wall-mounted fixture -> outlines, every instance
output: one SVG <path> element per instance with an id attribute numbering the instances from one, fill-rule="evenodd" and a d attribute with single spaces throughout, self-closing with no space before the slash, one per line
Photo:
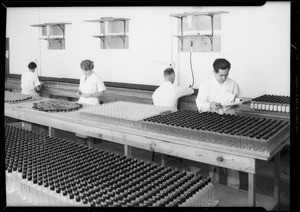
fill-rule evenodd
<path id="1" fill-rule="evenodd" d="M 46 40 L 48 45 L 48 49 L 65 49 L 65 29 L 66 29 L 65 25 L 70 24 L 72 23 L 43 23 L 45 24 L 40 24 L 30 25 L 33 27 L 40 27 L 42 32 L 42 37 L 41 37 L 38 39 Z"/>
<path id="2" fill-rule="evenodd" d="M 99 38 L 100 38 L 101 42 L 100 43 L 100 48 L 103 49 L 128 49 L 129 47 L 128 35 L 129 27 L 129 20 L 131 19 L 126 18 L 104 17 L 101 18 L 96 20 L 85 20 L 85 22 L 93 22 L 100 23 L 100 35 L 95 35 L 92 37 Z"/>
<path id="3" fill-rule="evenodd" d="M 217 11 L 215 12 L 196 12 L 176 14 L 172 14 L 169 16 L 174 17 L 179 19 L 178 24 L 178 35 L 173 35 L 178 38 L 180 43 L 179 47 L 179 51 L 185 52 L 189 52 L 191 48 L 191 43 L 193 43 L 193 51 L 204 52 L 211 51 L 216 52 L 220 52 L 220 39 L 221 41 L 220 35 L 215 35 L 215 30 L 221 30 L 221 17 L 220 15 L 224 13 L 229 13 L 222 11 Z"/>

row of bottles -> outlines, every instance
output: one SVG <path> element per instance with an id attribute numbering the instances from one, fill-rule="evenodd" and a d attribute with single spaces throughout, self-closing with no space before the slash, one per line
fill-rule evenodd
<path id="1" fill-rule="evenodd" d="M 112 102 L 101 105 L 94 106 L 85 108 L 80 111 L 82 115 L 83 118 L 91 119 L 94 118 L 95 120 L 99 119 L 99 121 L 102 121 L 102 117 L 109 117 L 113 118 L 124 119 L 134 121 L 139 121 L 152 116 L 160 114 L 164 112 L 172 110 L 171 109 L 171 108 L 155 106 L 154 105 L 138 103 L 121 101 L 115 101 L 117 102 Z"/>
<path id="2" fill-rule="evenodd" d="M 18 92 L 15 92 L 5 91 L 4 98 L 5 96 L 5 102 L 15 102 L 22 101 L 33 98 L 29 95 L 22 94 Z"/>
<path id="3" fill-rule="evenodd" d="M 5 128 L 5 156 L 6 178 L 6 187 L 7 193 L 18 192 L 23 200 L 33 205 L 80 206 L 171 206 L 189 206 L 202 203 L 200 204 L 204 206 L 211 206 L 214 202 L 213 187 L 209 179 L 185 172 L 134 159 L 97 149 L 87 147 L 62 139 L 50 137 L 46 135 L 6 125 Z"/>
<path id="4" fill-rule="evenodd" d="M 247 116 L 226 114 L 220 114 L 209 112 L 200 113 L 196 111 L 188 110 L 181 110 L 168 114 L 154 116 L 143 120 L 142 127 L 143 130 L 152 131 L 178 137 L 186 138 L 196 140 L 203 142 L 213 143 L 219 145 L 231 146 L 237 148 L 250 149 L 256 151 L 268 151 L 275 143 L 280 141 L 280 138 L 284 137 L 284 133 L 289 133 L 289 122 L 287 121 L 256 117 L 251 117 Z M 279 132 L 281 137 L 276 138 L 273 138 L 279 134 Z"/>
<path id="5" fill-rule="evenodd" d="M 289 113 L 290 111 L 290 97 L 286 96 L 270 95 L 262 95 L 262 96 L 252 99 L 250 104 L 250 108 L 254 110 L 260 110 L 271 111 Z"/>
<path id="6" fill-rule="evenodd" d="M 46 112 L 67 112 L 77 110 L 83 107 L 82 106 L 82 105 L 77 103 L 64 100 L 56 99 L 54 100 L 41 101 L 37 103 L 33 103 L 33 107 L 31 108 L 38 110 Z"/>

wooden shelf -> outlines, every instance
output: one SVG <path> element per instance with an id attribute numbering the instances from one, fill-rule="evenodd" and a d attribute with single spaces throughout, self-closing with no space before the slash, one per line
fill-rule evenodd
<path id="1" fill-rule="evenodd" d="M 61 25 L 65 25 L 70 24 L 72 23 L 59 22 L 57 23 L 51 23 L 37 24 L 31 25 L 29 26 L 38 27 L 44 27 L 48 26 Z"/>
<path id="2" fill-rule="evenodd" d="M 100 38 L 102 42 L 101 44 L 100 42 L 100 48 L 103 49 L 111 49 L 109 48 L 117 49 L 121 49 L 123 45 L 124 49 L 128 48 L 128 35 L 126 34 L 128 31 L 128 24 L 129 18 L 109 17 L 101 17 L 103 18 L 92 20 L 84 20 L 84 22 L 89 22 L 100 23 L 100 35 L 95 35 L 92 37 L 96 38 Z M 112 38 L 118 38 L 122 39 L 123 44 L 118 43 L 118 41 L 112 40 L 110 39 Z"/>
<path id="3" fill-rule="evenodd" d="M 51 23 L 37 24 L 31 25 L 29 26 L 36 27 L 41 27 L 42 29 L 42 35 L 43 37 L 37 38 L 41 40 L 46 40 L 48 43 L 48 49 L 65 49 L 65 25 L 72 24 L 70 23 L 61 22 L 57 22 L 55 23 Z M 54 43 L 53 44 L 53 40 L 58 40 L 59 42 L 58 44 Z M 55 27 L 59 27 L 61 29 L 57 31 L 55 31 Z"/>
<path id="4" fill-rule="evenodd" d="M 209 16 L 221 14 L 225 13 L 229 13 L 228 12 L 222 11 L 217 11 L 213 12 L 195 12 L 185 13 L 173 14 L 169 15 L 172 17 L 181 18 L 189 16 L 205 16 L 203 15 Z"/>
<path id="5" fill-rule="evenodd" d="M 101 17 L 103 18 L 92 20 L 84 20 L 84 22 L 95 22 L 102 23 L 100 22 L 111 21 L 109 22 L 114 21 L 126 21 L 131 19 L 127 18 L 121 18 L 107 17 Z"/>
<path id="6" fill-rule="evenodd" d="M 112 34 L 108 35 L 94 35 L 93 37 L 99 38 L 112 37 L 126 37 L 129 35 L 119 34 Z"/>
<path id="7" fill-rule="evenodd" d="M 224 14 L 229 12 L 221 11 L 216 11 L 214 12 L 194 12 L 186 13 L 172 14 L 169 16 L 173 17 L 178 18 L 180 22 L 179 23 L 180 33 L 179 35 L 175 35 L 175 37 L 179 38 L 181 43 L 181 51 L 188 51 L 186 50 L 187 48 L 185 44 L 184 46 L 184 39 L 187 40 L 188 38 L 189 42 L 193 41 L 190 39 L 195 38 L 208 37 L 210 41 L 210 51 L 221 51 L 217 49 L 221 48 L 219 47 L 215 49 L 214 46 L 216 45 L 220 46 L 219 41 L 218 42 L 214 42 L 214 38 L 215 38 L 214 34 L 215 16 L 216 15 Z M 200 33 L 204 29 L 198 29 L 199 33 L 198 34 L 193 34 L 187 35 L 189 34 L 184 35 L 184 24 L 189 21 L 189 18 L 193 17 L 197 17 L 200 16 L 208 16 L 211 18 L 205 22 L 210 24 L 210 29 L 211 33 L 210 35 L 206 34 L 202 35 Z M 201 46 L 198 51 L 205 51 L 205 49 L 206 43 L 204 43 L 200 40 L 196 42 L 202 42 L 197 46 Z"/>

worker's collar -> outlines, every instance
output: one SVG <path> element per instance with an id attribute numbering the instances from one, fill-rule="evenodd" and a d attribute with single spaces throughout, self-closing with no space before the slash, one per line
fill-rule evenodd
<path id="1" fill-rule="evenodd" d="M 91 73 L 90 71 L 88 75 L 84 75 L 87 77 L 91 76 L 93 73 L 93 71 L 91 71 Z"/>
<path id="2" fill-rule="evenodd" d="M 213 80 L 214 84 L 221 86 L 223 86 L 227 80 L 228 78 L 222 83 L 218 82 L 215 76 L 213 76 Z"/>
<path id="3" fill-rule="evenodd" d="M 166 79 L 165 84 L 169 84 L 172 85 L 173 83 L 167 80 Z"/>

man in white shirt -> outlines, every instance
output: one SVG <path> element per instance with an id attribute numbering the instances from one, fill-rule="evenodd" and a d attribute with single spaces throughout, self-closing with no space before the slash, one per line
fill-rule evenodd
<path id="1" fill-rule="evenodd" d="M 93 73 L 94 66 L 93 62 L 89 60 L 85 60 L 81 62 L 81 68 L 83 72 L 83 74 L 80 79 L 79 91 L 77 93 L 78 96 L 80 96 L 78 103 L 90 104 L 95 105 L 99 104 L 99 97 L 104 96 L 104 91 L 105 93 L 106 88 L 101 78 L 94 72 Z"/>
<path id="2" fill-rule="evenodd" d="M 164 70 L 164 76 L 165 82 L 155 90 L 152 96 L 153 104 L 157 106 L 174 108 L 173 109 L 174 111 L 177 110 L 178 99 L 183 96 L 185 96 L 193 94 L 194 92 L 193 88 L 190 86 L 186 88 L 182 87 L 176 86 L 173 84 L 175 80 L 175 73 L 173 69 L 174 68 L 168 68 Z M 162 155 L 162 164 L 164 164 L 164 155 Z M 153 156 L 154 158 L 154 152 L 153 154 L 152 158 Z"/>
<path id="3" fill-rule="evenodd" d="M 33 96 L 37 96 L 39 95 L 38 93 L 43 85 L 44 84 L 39 81 L 37 74 L 35 74 L 35 71 L 37 67 L 36 63 L 32 62 L 30 62 L 28 66 L 28 71 L 21 76 L 21 86 L 22 90 L 21 93 L 24 94 Z"/>
<path id="4" fill-rule="evenodd" d="M 227 104 L 234 102 L 236 98 L 240 97 L 241 91 L 237 83 L 233 80 L 228 78 L 229 72 L 231 65 L 226 59 L 219 58 L 214 61 L 213 66 L 214 69 L 212 78 L 202 84 L 199 88 L 198 95 L 196 99 L 196 104 L 199 112 L 205 112 L 207 111 L 216 112 L 220 114 L 226 113 L 233 114 L 235 113 L 235 108 L 231 107 L 226 107 Z M 239 188 L 239 173 L 235 170 L 227 169 L 227 185 L 235 188 Z M 219 177 L 218 171 L 218 167 L 211 166 L 210 177 L 212 177 L 215 182 L 217 182 Z"/>
<path id="5" fill-rule="evenodd" d="M 174 68 L 168 68 L 164 70 L 164 76 L 165 82 L 155 90 L 152 96 L 153 102 L 153 104 L 157 106 L 168 107 L 175 108 L 173 109 L 177 110 L 178 99 L 183 96 L 185 96 L 193 94 L 194 92 L 193 88 L 191 86 L 186 88 L 182 87 L 176 86 L 173 84 L 175 80 L 175 73 L 173 69 Z"/>

